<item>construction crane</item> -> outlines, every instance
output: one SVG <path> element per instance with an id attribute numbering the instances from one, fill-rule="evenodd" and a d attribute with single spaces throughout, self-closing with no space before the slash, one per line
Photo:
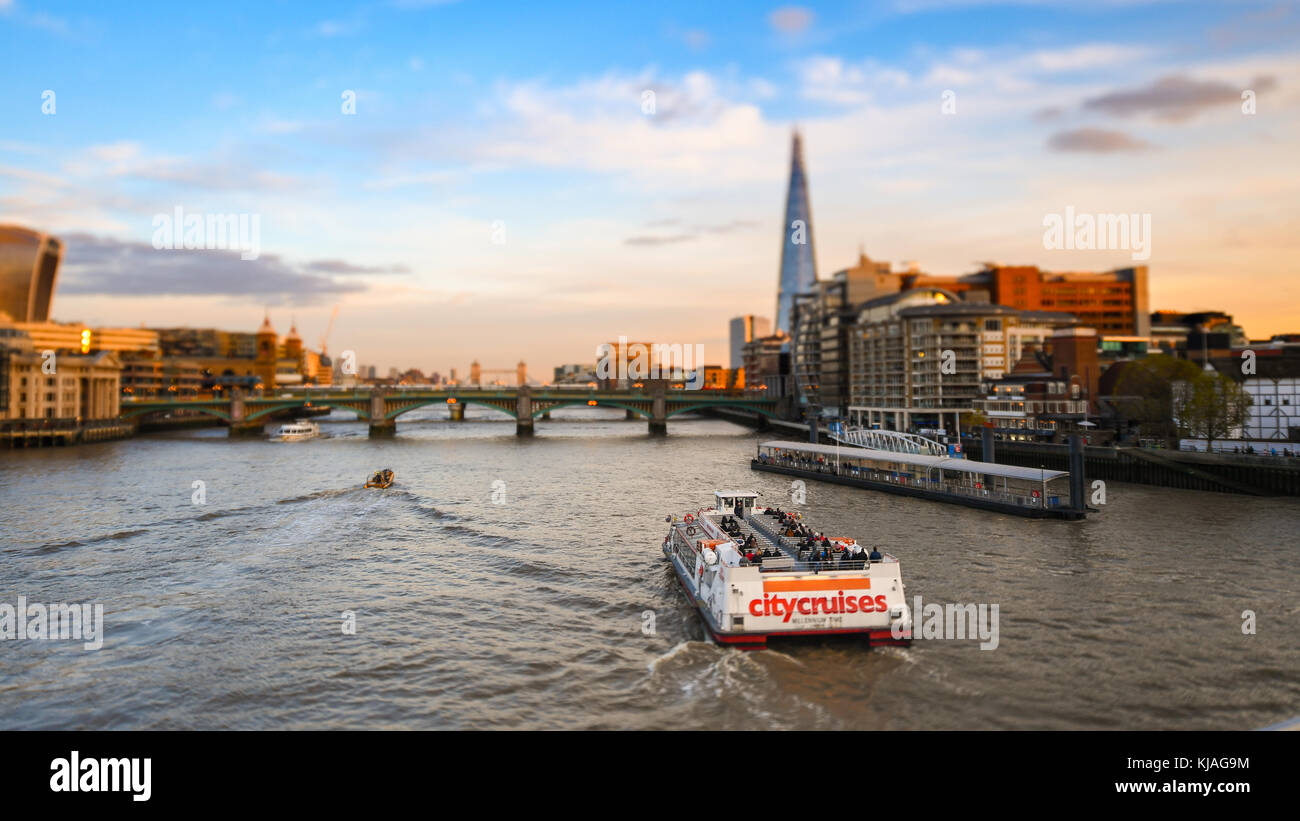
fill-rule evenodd
<path id="1" fill-rule="evenodd" d="M 333 326 L 339 310 L 337 303 L 333 308 L 325 333 L 320 338 L 319 342 L 320 352 L 323 357 L 326 353 L 326 348 L 328 339 L 332 331 Z"/>

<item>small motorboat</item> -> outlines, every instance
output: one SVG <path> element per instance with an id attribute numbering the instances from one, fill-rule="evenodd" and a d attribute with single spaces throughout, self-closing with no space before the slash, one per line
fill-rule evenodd
<path id="1" fill-rule="evenodd" d="M 386 469 L 381 471 L 377 471 L 364 485 L 365 488 L 377 488 L 384 489 L 390 487 L 394 481 L 395 477 L 395 473 L 390 469 Z"/>

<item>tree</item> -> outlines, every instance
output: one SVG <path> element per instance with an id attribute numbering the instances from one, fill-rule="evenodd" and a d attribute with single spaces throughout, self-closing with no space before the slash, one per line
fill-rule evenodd
<path id="1" fill-rule="evenodd" d="M 1116 396 L 1114 403 L 1127 417 L 1138 422 L 1145 435 L 1163 437 L 1169 447 L 1175 447 L 1180 431 L 1182 418 L 1175 415 L 1175 384 L 1182 382 L 1191 383 L 1202 373 L 1195 363 L 1165 355 L 1157 355 L 1124 364 L 1114 389 Z"/>
<path id="2" fill-rule="evenodd" d="M 1205 438 L 1208 442 L 1229 437 L 1245 423 L 1253 400 L 1235 380 L 1215 370 L 1201 370 L 1194 379 L 1180 383 L 1176 392 L 1175 413 L 1193 438 Z"/>
<path id="3" fill-rule="evenodd" d="M 981 410 L 976 409 L 969 412 L 961 413 L 959 419 L 959 423 L 962 430 L 969 432 L 985 425 L 988 420 L 986 416 Z"/>

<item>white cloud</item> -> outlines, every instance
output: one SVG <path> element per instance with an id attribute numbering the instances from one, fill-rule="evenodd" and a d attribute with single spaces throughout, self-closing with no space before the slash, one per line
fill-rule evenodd
<path id="1" fill-rule="evenodd" d="M 897 69 L 883 67 L 871 60 L 856 64 L 850 64 L 838 57 L 816 56 L 801 61 L 797 67 L 801 88 L 801 95 L 806 99 L 843 105 L 860 105 L 872 100 L 874 90 L 881 88 L 897 89 L 907 86 L 910 80 L 907 72 Z"/>
<path id="2" fill-rule="evenodd" d="M 1125 45 L 1110 43 L 1092 43 L 1052 50 L 1041 50 L 1030 53 L 1021 60 L 1016 62 L 1017 67 L 1031 68 L 1046 72 L 1061 72 L 1110 67 L 1120 64 L 1135 62 L 1151 55 L 1154 51 L 1147 47 Z"/>
<path id="3" fill-rule="evenodd" d="M 769 25 L 776 31 L 782 34 L 791 35 L 802 33 L 810 27 L 814 18 L 813 12 L 806 8 L 798 6 L 786 6 L 775 10 L 769 14 L 768 19 Z"/>

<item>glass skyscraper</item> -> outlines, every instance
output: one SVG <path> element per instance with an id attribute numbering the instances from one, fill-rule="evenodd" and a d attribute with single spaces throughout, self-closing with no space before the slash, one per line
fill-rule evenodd
<path id="1" fill-rule="evenodd" d="M 59 265 L 63 250 L 60 241 L 50 236 L 14 225 L 0 225 L 0 311 L 7 313 L 14 322 L 43 322 L 48 320 Z"/>
<path id="2" fill-rule="evenodd" d="M 781 257 L 775 331 L 791 334 L 791 308 L 796 294 L 810 291 L 816 281 L 815 260 L 811 214 L 800 134 L 796 131 L 793 136 L 791 168 L 783 228 L 783 240 Z"/>

